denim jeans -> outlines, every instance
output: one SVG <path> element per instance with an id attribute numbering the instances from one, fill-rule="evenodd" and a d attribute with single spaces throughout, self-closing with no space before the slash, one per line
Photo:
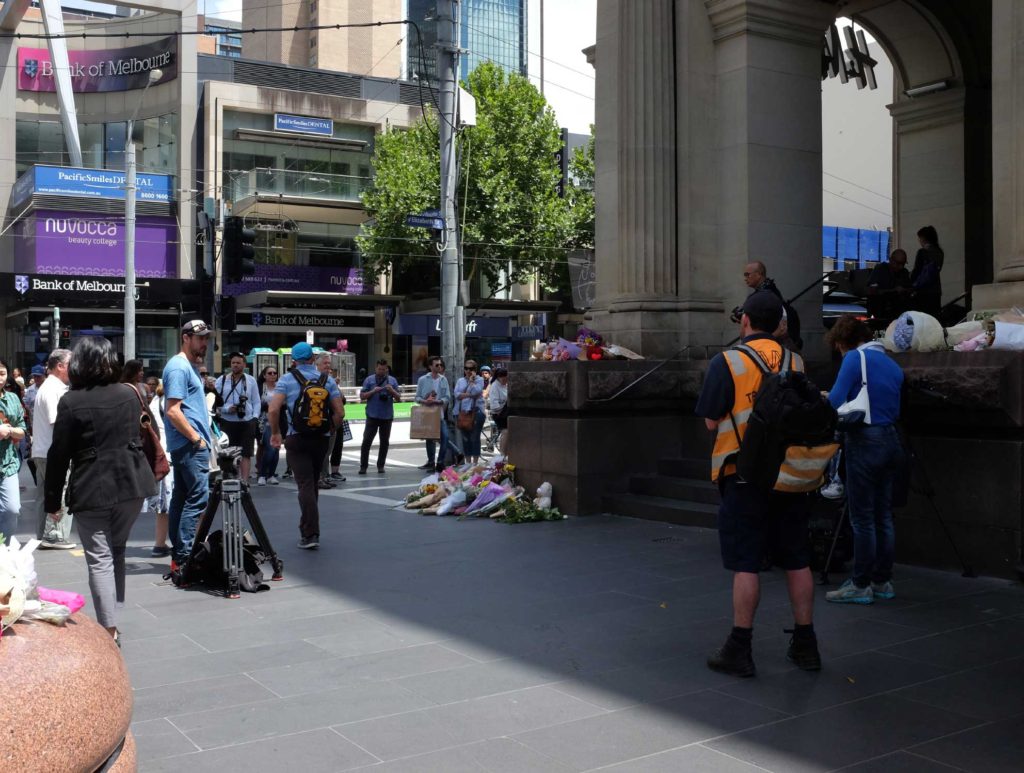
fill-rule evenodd
<path id="1" fill-rule="evenodd" d="M 260 466 L 258 470 L 258 476 L 261 477 L 269 478 L 276 474 L 276 470 L 278 465 L 280 454 L 280 449 L 272 446 L 270 441 L 272 430 L 268 421 L 264 429 L 261 441 L 263 451 Z"/>
<path id="2" fill-rule="evenodd" d="M 172 554 L 179 563 L 190 554 L 198 522 L 207 505 L 209 497 L 209 482 L 210 452 L 207 448 L 195 450 L 190 444 L 171 452 L 171 458 L 174 480 L 169 512 L 169 533 L 172 543 Z"/>
<path id="3" fill-rule="evenodd" d="M 484 412 L 478 408 L 474 417 L 474 421 L 472 429 L 468 431 L 464 430 L 460 430 L 463 440 L 463 450 L 466 457 L 479 457 L 481 452 L 481 434 L 485 418 Z"/>
<path id="4" fill-rule="evenodd" d="M 11 538 L 14 534 L 17 527 L 21 504 L 18 474 L 0 478 L 0 532 L 3 536 L 3 544 L 9 544 Z"/>
<path id="5" fill-rule="evenodd" d="M 426 440 L 426 453 L 430 464 L 439 464 L 443 465 L 447 454 L 448 442 L 448 432 L 447 423 L 442 419 L 440 422 L 440 439 L 436 440 L 430 439 Z"/>
<path id="6" fill-rule="evenodd" d="M 895 425 L 858 427 L 847 432 L 844 450 L 847 474 L 846 493 L 854 539 L 854 560 L 853 581 L 859 587 L 865 587 L 872 582 L 881 583 L 891 580 L 895 548 L 895 533 L 891 506 L 894 481 L 903 466 L 903 451 Z"/>

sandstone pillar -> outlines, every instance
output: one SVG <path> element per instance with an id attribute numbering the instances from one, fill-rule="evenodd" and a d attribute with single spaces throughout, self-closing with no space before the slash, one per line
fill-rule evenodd
<path id="1" fill-rule="evenodd" d="M 719 188 L 718 193 L 718 257 L 722 295 L 728 308 L 741 302 L 747 292 L 742 282 L 742 267 L 747 261 L 761 260 L 788 299 L 821 276 L 822 179 L 820 70 L 823 33 L 835 16 L 835 6 L 815 0 L 703 0 L 714 34 L 716 57 Z M 822 353 L 821 291 L 812 289 L 795 304 L 802 321 L 806 354 Z"/>
<path id="2" fill-rule="evenodd" d="M 596 264 L 598 288 L 597 305 L 588 319 L 610 339 L 651 356 L 669 356 L 679 348 L 682 334 L 678 313 L 676 135 L 674 72 L 676 52 L 674 0 L 599 0 L 596 60 L 597 79 L 596 150 L 597 237 Z"/>
<path id="3" fill-rule="evenodd" d="M 1016 305 L 1024 307 L 1024 218 L 1021 214 L 1024 203 L 1024 7 L 1014 0 L 992 0 L 992 136 L 993 274 L 995 282 L 989 285 L 978 285 L 973 288 L 973 308 L 980 309 Z"/>

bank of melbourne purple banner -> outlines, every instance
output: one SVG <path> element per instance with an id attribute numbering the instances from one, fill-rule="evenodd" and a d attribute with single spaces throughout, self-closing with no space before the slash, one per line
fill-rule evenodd
<path id="1" fill-rule="evenodd" d="M 245 277 L 242 282 L 235 284 L 226 284 L 223 289 L 224 294 L 234 295 L 265 290 L 284 290 L 318 292 L 333 292 L 357 295 L 372 293 L 373 287 L 365 283 L 360 268 L 321 267 L 284 265 L 270 265 L 257 262 L 255 274 Z"/>
<path id="2" fill-rule="evenodd" d="M 80 276 L 123 277 L 125 265 L 124 217 L 100 214 L 38 210 L 15 225 L 15 273 L 24 274 L 50 274 Z M 136 222 L 136 275 L 140 278 L 172 278 L 177 276 L 178 229 L 174 217 L 138 216 Z"/>
<path id="3" fill-rule="evenodd" d="M 163 74 L 153 85 L 174 79 L 177 75 L 177 37 L 171 36 L 151 43 L 127 48 L 96 50 L 72 50 L 68 52 L 73 92 L 110 92 L 144 88 L 148 83 L 150 70 L 159 69 Z M 54 68 L 48 49 L 19 47 L 17 54 L 18 90 L 55 92 Z"/>

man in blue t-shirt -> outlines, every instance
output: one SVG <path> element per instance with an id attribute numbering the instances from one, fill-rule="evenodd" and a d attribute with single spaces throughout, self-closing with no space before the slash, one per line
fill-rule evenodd
<path id="1" fill-rule="evenodd" d="M 375 373 L 365 379 L 360 394 L 360 400 L 366 404 L 366 422 L 364 428 L 358 474 L 365 475 L 367 471 L 370 449 L 378 431 L 380 432 L 380 442 L 377 460 L 377 472 L 383 475 L 389 446 L 389 441 L 394 415 L 394 403 L 401 400 L 397 379 L 389 375 L 388 363 L 384 358 L 376 362 Z"/>
<path id="2" fill-rule="evenodd" d="M 208 476 L 212 441 L 203 384 L 198 369 L 205 359 L 211 329 L 203 320 L 191 320 L 181 327 L 182 350 L 169 360 L 162 374 L 165 400 L 164 419 L 166 440 L 174 475 L 173 491 L 169 508 L 169 532 L 172 542 L 172 570 L 190 554 L 199 518 L 206 508 L 209 496 Z"/>
<path id="3" fill-rule="evenodd" d="M 268 417 L 271 428 L 271 444 L 275 449 L 285 445 L 289 465 L 297 485 L 301 515 L 299 525 L 300 534 L 299 549 L 316 549 L 319 545 L 318 477 L 326 454 L 331 431 L 340 428 L 344 416 L 344 406 L 340 390 L 334 380 L 327 374 L 323 387 L 327 389 L 330 409 L 329 421 L 324 422 L 321 431 L 303 431 L 299 424 L 302 418 L 294 412 L 304 391 L 296 372 L 307 382 L 318 382 L 322 375 L 313 362 L 313 349 L 308 343 L 302 342 L 292 347 L 291 354 L 293 366 L 278 382 L 268 406 Z M 287 437 L 282 441 L 281 426 L 281 413 L 283 409 L 289 413 Z"/>

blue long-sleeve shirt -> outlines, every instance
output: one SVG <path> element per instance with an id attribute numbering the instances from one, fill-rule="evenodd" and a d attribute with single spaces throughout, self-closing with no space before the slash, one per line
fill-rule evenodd
<path id="1" fill-rule="evenodd" d="M 865 351 L 869 401 L 871 409 L 871 426 L 894 424 L 899 418 L 901 390 L 904 378 L 903 370 L 888 356 L 880 343 L 871 342 L 849 351 L 845 355 L 834 385 L 829 394 L 829 400 L 835 409 L 857 396 L 861 389 L 861 365 L 859 351 Z"/>

